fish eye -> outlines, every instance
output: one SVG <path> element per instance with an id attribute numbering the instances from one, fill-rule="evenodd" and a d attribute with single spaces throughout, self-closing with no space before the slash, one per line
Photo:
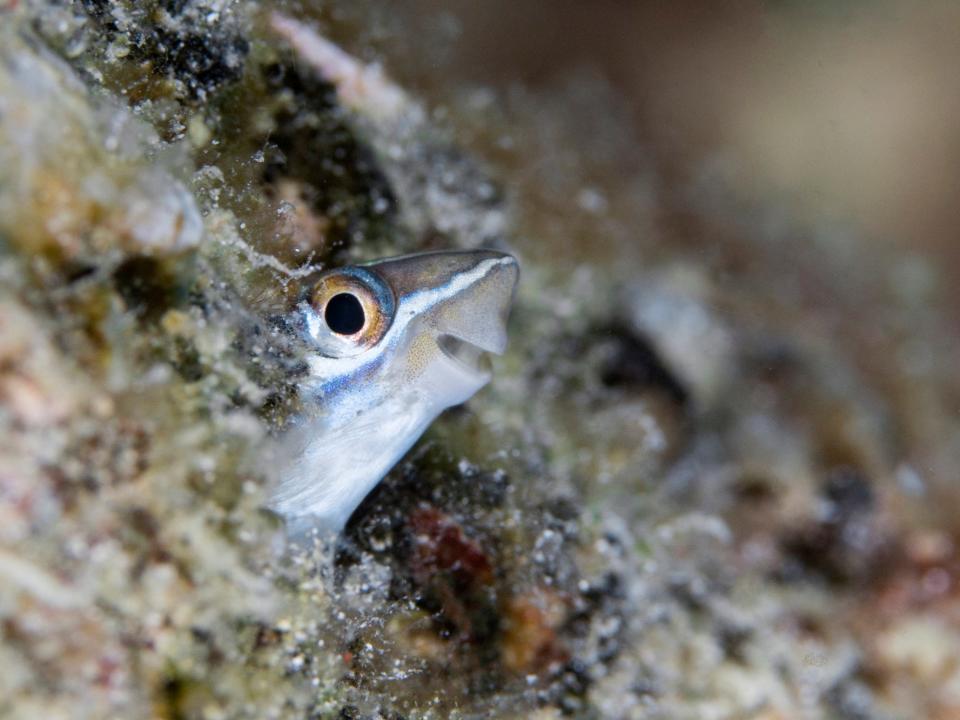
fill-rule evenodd
<path id="1" fill-rule="evenodd" d="M 344 357 L 356 355 L 372 347 L 383 337 L 393 320 L 395 301 L 393 293 L 381 277 L 364 267 L 347 267 L 333 270 L 321 276 L 311 290 L 307 299 L 308 313 L 307 331 L 323 353 L 333 357 Z"/>
<path id="2" fill-rule="evenodd" d="M 335 295 L 328 300 L 324 312 L 324 318 L 327 324 L 333 332 L 342 335 L 352 335 L 358 332 L 363 328 L 366 319 L 362 304 L 358 298 L 351 293 L 346 292 Z"/>

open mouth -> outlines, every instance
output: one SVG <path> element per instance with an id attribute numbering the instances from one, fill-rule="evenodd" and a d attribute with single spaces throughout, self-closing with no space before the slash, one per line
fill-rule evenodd
<path id="1" fill-rule="evenodd" d="M 437 343 L 444 355 L 469 371 L 479 375 L 488 375 L 492 369 L 490 353 L 467 341 L 449 334 L 442 334 L 437 339 Z"/>

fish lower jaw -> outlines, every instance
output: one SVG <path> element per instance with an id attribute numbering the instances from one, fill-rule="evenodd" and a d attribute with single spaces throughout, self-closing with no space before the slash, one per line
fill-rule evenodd
<path id="1" fill-rule="evenodd" d="M 445 357 L 458 365 L 465 370 L 487 380 L 492 376 L 492 363 L 489 352 L 478 346 L 468 341 L 450 334 L 442 334 L 437 339 L 437 344 Z"/>

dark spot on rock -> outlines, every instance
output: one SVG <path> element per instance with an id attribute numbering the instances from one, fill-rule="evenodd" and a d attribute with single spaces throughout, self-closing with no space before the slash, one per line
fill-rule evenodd
<path id="1" fill-rule="evenodd" d="M 98 269 L 96 265 L 81 263 L 68 263 L 64 270 L 64 275 L 67 283 L 72 284 L 81 281 L 94 275 Z"/>
<path id="2" fill-rule="evenodd" d="M 689 398 L 688 392 L 676 376 L 672 373 L 647 339 L 616 324 L 603 333 L 603 337 L 613 344 L 612 352 L 601 369 L 601 379 L 606 386 L 619 388 L 658 389 L 662 391 L 677 405 L 685 406 Z"/>
<path id="3" fill-rule="evenodd" d="M 173 305 L 176 294 L 176 283 L 173 273 L 159 260 L 145 256 L 134 256 L 121 263 L 113 272 L 113 280 L 116 290 L 123 300 L 128 310 L 144 322 L 155 322 Z"/>
<path id="4" fill-rule="evenodd" d="M 261 623 L 255 623 L 256 631 L 254 637 L 253 644 L 255 649 L 261 649 L 271 647 L 275 647 L 282 641 L 284 633 L 272 626 Z"/>
<path id="5" fill-rule="evenodd" d="M 875 503 L 874 492 L 867 477 L 859 469 L 843 466 L 828 471 L 821 488 L 817 510 L 806 525 L 788 532 L 782 542 L 784 559 L 778 574 L 781 579 L 788 581 L 818 578 L 834 584 L 868 580 L 880 569 L 882 558 L 890 548 L 873 515 Z"/>
<path id="6" fill-rule="evenodd" d="M 244 60 L 249 50 L 249 43 L 240 35 L 226 35 L 216 36 L 188 31 L 171 31 L 157 27 L 144 53 L 153 62 L 155 71 L 180 80 L 187 89 L 189 98 L 193 100 L 202 99 L 228 82 L 237 79 L 243 72 Z"/>
<path id="7" fill-rule="evenodd" d="M 751 376 L 762 382 L 777 385 L 795 381 L 803 373 L 804 365 L 801 352 L 785 339 L 774 337 L 762 337 L 745 347 L 741 356 L 746 374 Z"/>
<path id="8" fill-rule="evenodd" d="M 656 697 L 660 695 L 662 691 L 656 679 L 652 675 L 638 678 L 631 687 L 631 692 L 639 697 Z"/>
<path id="9" fill-rule="evenodd" d="M 225 658 L 223 651 L 218 645 L 212 631 L 206 628 L 199 626 L 192 626 L 190 629 L 191 635 L 194 640 L 205 652 L 206 657 L 205 659 L 206 663 L 213 667 L 217 666 L 223 662 Z"/>
<path id="10" fill-rule="evenodd" d="M 544 507 L 545 511 L 550 513 L 556 519 L 564 523 L 575 521 L 579 518 L 581 510 L 576 500 L 570 497 L 564 496 L 558 496 L 551 499 Z"/>
<path id="11" fill-rule="evenodd" d="M 595 632 L 596 642 L 596 661 L 604 664 L 612 662 L 623 650 L 622 630 L 625 616 L 625 591 L 622 578 L 613 571 L 604 574 L 598 581 L 582 586 L 563 629 L 563 635 L 575 638 L 585 638 Z"/>
<path id="12" fill-rule="evenodd" d="M 737 500 L 754 505 L 767 504 L 776 499 L 777 491 L 773 482 L 765 477 L 753 474 L 745 474 L 736 479 L 733 484 L 733 492 Z"/>
<path id="13" fill-rule="evenodd" d="M 161 0 L 160 4 L 170 15 L 175 17 L 180 15 L 187 6 L 188 0 Z"/>
<path id="14" fill-rule="evenodd" d="M 827 509 L 824 520 L 834 524 L 841 524 L 847 522 L 860 514 L 868 512 L 873 508 L 875 501 L 874 491 L 865 475 L 853 468 L 847 467 L 841 467 L 829 472 L 823 490 L 823 495 L 827 502 Z"/>
<path id="15" fill-rule="evenodd" d="M 558 532 L 564 540 L 575 541 L 579 534 L 579 510 L 574 501 L 567 497 L 557 497 L 549 500 L 542 505 L 541 510 L 542 527 Z"/>
<path id="16" fill-rule="evenodd" d="M 692 612 L 704 612 L 709 606 L 710 593 L 702 578 L 680 574 L 675 574 L 668 580 L 668 588 L 672 596 L 682 605 Z"/>
<path id="17" fill-rule="evenodd" d="M 161 706 L 164 708 L 166 716 L 177 719 L 186 717 L 182 707 L 184 704 L 184 697 L 188 689 L 188 683 L 182 678 L 176 675 L 172 675 L 164 680 L 162 684 L 160 695 Z"/>
<path id="18" fill-rule="evenodd" d="M 499 507 L 503 505 L 510 489 L 511 483 L 509 475 L 500 469 L 492 471 L 481 471 L 474 478 L 475 486 L 484 507 Z"/>
<path id="19" fill-rule="evenodd" d="M 183 338 L 177 338 L 174 345 L 175 349 L 173 360 L 173 367 L 183 380 L 187 382 L 196 382 L 203 378 L 206 373 L 206 369 L 198 350 L 191 342 Z"/>
<path id="20" fill-rule="evenodd" d="M 586 664 L 576 659 L 569 662 L 560 674 L 559 683 L 560 696 L 557 702 L 560 710 L 566 716 L 581 716 L 587 706 L 587 694 L 592 683 Z"/>
<path id="21" fill-rule="evenodd" d="M 873 720 L 877 715 L 873 694 L 865 684 L 854 677 L 847 677 L 842 679 L 829 689 L 826 694 L 826 702 L 838 720 Z"/>
<path id="22" fill-rule="evenodd" d="M 617 573 L 609 572 L 604 574 L 600 583 L 590 585 L 582 592 L 583 596 L 597 606 L 609 599 L 620 600 L 624 598 L 624 594 L 623 581 Z"/>
<path id="23" fill-rule="evenodd" d="M 396 199 L 370 148 L 354 135 L 338 105 L 335 88 L 314 74 L 302 72 L 294 66 L 277 63 L 264 68 L 264 78 L 269 90 L 275 94 L 288 93 L 294 98 L 274 114 L 276 127 L 264 141 L 266 146 L 263 179 L 267 185 L 274 185 L 283 178 L 297 180 L 304 185 L 304 198 L 317 214 L 329 220 L 327 240 L 331 248 L 341 250 L 349 246 L 355 233 L 369 236 L 395 216 Z"/>
<path id="24" fill-rule="evenodd" d="M 130 527 L 152 542 L 157 539 L 159 531 L 159 524 L 155 516 L 148 509 L 141 507 L 135 507 L 130 510 L 128 516 L 130 520 Z"/>
<path id="25" fill-rule="evenodd" d="M 117 30 L 117 26 L 110 11 L 114 5 L 110 0 L 81 0 L 81 4 L 84 10 L 91 19 L 102 29 L 108 32 L 108 36 L 112 38 Z"/>
<path id="26" fill-rule="evenodd" d="M 58 499 L 66 510 L 73 510 L 76 506 L 80 498 L 82 487 L 77 483 L 72 481 L 59 466 L 49 466 L 44 468 L 44 472 L 47 479 L 56 493 Z"/>
<path id="27" fill-rule="evenodd" d="M 591 683 L 587 666 L 583 661 L 575 659 L 567 664 L 563 671 L 562 680 L 565 691 L 574 695 L 581 697 L 585 696 Z"/>
<path id="28" fill-rule="evenodd" d="M 746 647 L 753 636 L 753 629 L 747 626 L 730 622 L 720 622 L 716 630 L 716 638 L 727 659 L 740 664 L 746 664 L 747 660 L 745 653 Z"/>

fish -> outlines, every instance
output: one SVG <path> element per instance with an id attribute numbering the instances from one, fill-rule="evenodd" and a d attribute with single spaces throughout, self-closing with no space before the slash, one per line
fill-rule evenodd
<path id="1" fill-rule="evenodd" d="M 306 359 L 308 370 L 297 390 L 304 410 L 279 439 L 271 460 L 277 479 L 267 506 L 285 519 L 289 533 L 335 534 L 342 530 L 353 511 L 444 410 L 467 401 L 492 379 L 490 356 L 504 353 L 507 343 L 507 322 L 519 277 L 519 264 L 511 254 L 490 250 L 461 250 L 419 253 L 333 269 L 321 274 L 295 309 L 295 323 L 308 349 Z"/>

